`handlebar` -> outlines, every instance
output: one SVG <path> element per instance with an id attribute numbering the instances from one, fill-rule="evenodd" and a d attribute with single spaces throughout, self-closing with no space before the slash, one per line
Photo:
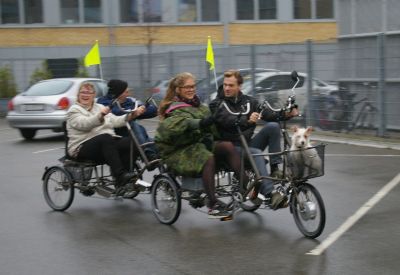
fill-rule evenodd
<path id="1" fill-rule="evenodd" d="M 118 110 L 126 114 L 128 114 L 137 110 L 139 106 L 139 101 L 137 100 L 135 101 L 135 105 L 133 109 L 126 109 L 122 108 L 122 107 L 119 101 L 118 102 L 118 98 L 116 98 L 111 101 L 110 105 L 111 109 L 113 106 L 117 106 Z M 153 103 L 154 101 L 154 100 L 152 96 L 151 96 L 145 100 L 144 105 L 146 107 L 148 107 L 152 101 Z"/>
<path id="2" fill-rule="evenodd" d="M 273 108 L 266 99 L 260 106 L 260 115 L 259 119 L 263 118 L 262 117 L 262 113 L 267 109 L 270 109 L 275 112 L 288 111 L 290 112 L 293 108 L 297 108 L 297 106 L 295 103 L 296 94 L 295 96 L 295 90 L 298 85 L 300 81 L 300 79 L 297 72 L 296 71 L 292 71 L 291 76 L 292 80 L 296 82 L 292 88 L 291 87 L 292 95 L 289 95 L 286 101 L 286 105 L 281 108 Z"/>

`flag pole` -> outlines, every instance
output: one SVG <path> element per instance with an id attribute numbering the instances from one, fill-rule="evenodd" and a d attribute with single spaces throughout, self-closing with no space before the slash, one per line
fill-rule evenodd
<path id="1" fill-rule="evenodd" d="M 101 64 L 99 64 L 100 75 L 100 79 L 103 79 L 103 75 L 102 68 Z"/>
<path id="2" fill-rule="evenodd" d="M 100 75 L 100 79 L 103 79 L 103 74 L 101 61 L 99 64 Z M 98 50 L 99 60 L 101 55 L 100 52 L 100 46 Z M 96 40 L 97 45 L 98 44 L 98 40 Z"/>
<path id="3" fill-rule="evenodd" d="M 213 71 L 214 71 L 214 74 L 216 88 L 217 93 L 218 91 L 218 86 L 216 72 L 215 67 Z"/>
<path id="4" fill-rule="evenodd" d="M 212 45 L 211 38 L 212 37 L 208 36 L 207 43 L 206 60 L 210 65 L 210 70 L 213 70 L 214 74 L 216 89 L 217 92 L 218 90 L 218 86 L 216 72 L 215 68 L 214 55 Z"/>

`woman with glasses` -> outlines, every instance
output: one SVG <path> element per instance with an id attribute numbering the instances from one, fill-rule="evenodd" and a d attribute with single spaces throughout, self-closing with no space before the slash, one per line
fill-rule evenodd
<path id="1" fill-rule="evenodd" d="M 85 82 L 80 85 L 76 103 L 72 105 L 67 114 L 67 122 L 66 127 L 68 140 L 67 147 L 69 156 L 78 160 L 90 160 L 100 164 L 105 163 L 109 165 L 112 173 L 116 180 L 116 187 L 122 186 L 128 183 L 135 175 L 133 172 L 129 172 L 130 152 L 131 142 L 128 137 L 121 138 L 115 134 L 114 129 L 125 125 L 126 121 L 129 121 L 140 115 L 134 112 L 121 116 L 116 116 L 111 113 L 109 108 L 95 102 L 95 89 L 93 84 L 89 82 Z M 135 158 L 137 153 L 134 147 Z"/>
<path id="2" fill-rule="evenodd" d="M 177 75 L 170 80 L 165 98 L 161 101 L 159 109 L 160 123 L 155 136 L 155 141 L 160 152 L 161 157 L 170 170 L 177 174 L 182 176 L 197 177 L 201 176 L 204 186 L 204 190 L 208 197 L 208 214 L 210 218 L 223 218 L 230 215 L 217 200 L 215 194 L 215 182 L 214 178 L 216 170 L 216 163 L 222 161 L 228 163 L 235 173 L 239 176 L 240 166 L 240 157 L 231 142 L 222 142 L 214 143 L 213 137 L 216 132 L 213 124 L 214 120 L 207 106 L 201 104 L 196 92 L 195 81 L 195 77 L 189 73 L 185 72 Z"/>

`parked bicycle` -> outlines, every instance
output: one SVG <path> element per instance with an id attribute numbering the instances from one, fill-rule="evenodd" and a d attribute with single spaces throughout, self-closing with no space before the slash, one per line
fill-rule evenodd
<path id="1" fill-rule="evenodd" d="M 286 195 L 288 199 L 288 205 L 297 226 L 304 236 L 311 238 L 317 238 L 322 232 L 325 225 L 325 207 L 321 196 L 317 189 L 307 181 L 311 178 L 323 176 L 324 172 L 324 144 L 302 150 L 312 150 L 316 152 L 321 160 L 321 166 L 317 172 L 309 170 L 303 165 L 298 165 L 291 156 L 294 151 L 290 149 L 290 138 L 286 128 L 286 121 L 281 122 L 281 128 L 284 139 L 284 151 L 277 153 L 283 156 L 283 177 L 279 179 L 261 176 L 255 164 L 254 157 L 250 152 L 247 142 L 238 124 L 237 126 L 243 150 L 241 161 L 241 175 L 239 179 L 235 178 L 232 172 L 221 164 L 216 176 L 216 194 L 219 200 L 224 203 L 226 210 L 231 212 L 230 216 L 221 220 L 232 220 L 239 210 L 250 211 L 255 211 L 260 208 L 270 209 L 270 198 L 263 198 L 261 204 L 251 200 L 249 195 L 257 185 L 261 184 L 262 179 L 267 178 L 273 180 L 278 190 Z M 164 224 L 173 224 L 179 217 L 182 205 L 182 199 L 187 200 L 193 208 L 200 209 L 204 206 L 207 198 L 203 190 L 201 178 L 195 178 L 181 177 L 166 170 L 156 176 L 152 184 L 151 199 L 153 212 L 158 220 Z M 293 78 L 297 81 L 292 89 L 293 93 L 288 99 L 283 111 L 290 111 L 295 105 L 295 98 L 294 91 L 299 81 L 297 73 L 293 71 Z M 243 181 L 245 172 L 249 179 L 248 183 Z M 273 154 L 264 154 L 268 156 Z M 241 114 L 237 114 L 239 118 Z"/>
<path id="2" fill-rule="evenodd" d="M 376 129 L 376 116 L 378 109 L 373 105 L 371 100 L 367 96 L 357 101 L 353 101 L 354 95 L 352 99 L 349 103 L 348 109 L 346 111 L 346 120 L 348 121 L 347 128 L 347 133 L 356 129 L 365 129 L 372 130 Z M 360 106 L 358 111 L 355 110 L 357 105 L 361 105 Z"/>

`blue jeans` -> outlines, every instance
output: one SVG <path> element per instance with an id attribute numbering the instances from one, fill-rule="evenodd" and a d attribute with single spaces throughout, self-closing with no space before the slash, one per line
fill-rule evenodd
<path id="1" fill-rule="evenodd" d="M 253 156 L 255 163 L 256 166 L 260 174 L 260 176 L 269 176 L 268 171 L 266 166 L 266 162 L 264 156 L 260 155 L 258 156 Z M 262 182 L 259 192 L 265 195 L 269 194 L 274 188 L 273 183 L 273 181 L 268 179 L 263 179 Z M 261 154 L 262 152 L 259 148 L 249 147 L 251 154 Z M 239 146 L 235 146 L 239 153 L 242 153 L 243 148 Z"/>
<path id="2" fill-rule="evenodd" d="M 268 147 L 269 153 L 274 153 L 281 152 L 281 131 L 279 123 L 275 122 L 267 122 L 264 126 L 251 140 L 249 144 L 250 150 L 252 154 L 260 154 Z M 269 174 L 267 170 L 265 161 L 264 156 L 254 156 L 255 162 L 261 176 L 268 176 Z M 264 195 L 270 194 L 269 193 L 274 190 L 273 181 L 268 179 L 264 179 L 259 191 L 261 193 Z M 282 159 L 281 155 L 274 155 L 270 157 L 270 165 L 282 163 Z"/>
<path id="3" fill-rule="evenodd" d="M 145 128 L 137 122 L 133 120 L 129 122 L 132 129 L 132 130 L 138 140 L 139 144 L 143 144 L 147 142 L 152 142 L 153 140 L 149 137 Z M 153 144 L 145 146 L 143 149 L 148 157 L 150 156 L 155 158 L 157 154 L 157 150 L 154 144 Z"/>
<path id="4" fill-rule="evenodd" d="M 250 142 L 249 146 L 252 147 L 257 148 L 263 152 L 268 146 L 269 153 L 274 153 L 281 152 L 281 131 L 280 126 L 278 122 L 267 122 L 261 130 L 254 136 Z M 270 165 L 282 163 L 282 159 L 281 155 L 270 156 Z"/>

